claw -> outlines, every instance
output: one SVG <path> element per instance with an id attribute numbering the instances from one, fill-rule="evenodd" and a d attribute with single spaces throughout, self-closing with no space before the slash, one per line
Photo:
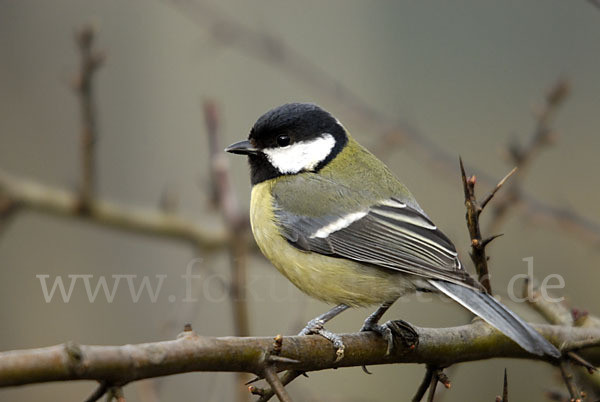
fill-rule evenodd
<path id="1" fill-rule="evenodd" d="M 387 343 L 387 347 L 385 355 L 386 356 L 390 355 L 393 349 L 394 345 L 394 341 L 392 331 L 386 323 L 382 325 L 374 324 L 368 325 L 366 322 L 360 330 L 362 332 L 371 331 L 376 333 L 380 335 Z"/>
<path id="2" fill-rule="evenodd" d="M 394 321 L 389 321 L 384 324 L 389 327 L 392 333 L 392 337 L 398 338 L 402 339 L 403 343 L 411 350 L 413 350 L 418 346 L 419 342 L 419 335 L 415 329 L 410 324 L 405 321 L 401 320 L 392 320 Z"/>
<path id="3" fill-rule="evenodd" d="M 345 346 L 340 336 L 332 332 L 328 331 L 324 329 L 324 320 L 317 318 L 309 321 L 305 328 L 298 335 L 307 335 L 314 334 L 319 335 L 330 341 L 336 349 L 336 358 L 334 362 L 337 363 L 343 359 L 345 350 Z"/>
<path id="4" fill-rule="evenodd" d="M 313 334 L 317 334 L 320 332 L 319 331 L 323 330 L 325 322 L 321 319 L 315 318 L 307 323 L 307 325 L 302 329 L 298 335 L 300 336 Z"/>
<path id="5" fill-rule="evenodd" d="M 341 304 L 323 314 L 308 322 L 304 329 L 298 334 L 300 336 L 312 334 L 318 334 L 330 341 L 336 349 L 336 357 L 335 361 L 336 363 L 343 359 L 345 347 L 340 336 L 332 332 L 325 330 L 324 328 L 324 324 L 342 312 L 349 308 L 349 305 Z"/>
<path id="6" fill-rule="evenodd" d="M 387 347 L 385 356 L 389 356 L 394 348 L 394 338 L 400 338 L 407 347 L 412 350 L 418 345 L 418 335 L 411 325 L 402 320 L 395 320 L 393 321 L 388 321 L 382 325 L 366 322 L 363 326 L 360 331 L 371 331 L 380 335 L 387 343 Z"/>

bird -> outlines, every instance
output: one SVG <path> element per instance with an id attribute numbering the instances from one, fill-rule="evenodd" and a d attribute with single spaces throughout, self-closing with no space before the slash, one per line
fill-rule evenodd
<path id="1" fill-rule="evenodd" d="M 311 103 L 288 103 L 272 109 L 261 115 L 251 129 L 247 139 L 226 147 L 225 152 L 247 156 L 251 182 L 250 223 L 256 243 L 266 258 L 301 291 L 312 297 L 336 306 L 326 313 L 309 322 L 302 333 L 320 333 L 337 347 L 338 360 L 342 358 L 344 345 L 340 337 L 324 329 L 324 323 L 350 307 L 380 306 L 365 321 L 360 331 L 375 331 L 387 341 L 387 355 L 393 350 L 395 333 L 390 321 L 380 326 L 379 319 L 399 297 L 416 292 L 432 292 L 442 294 L 455 301 L 511 339 L 528 352 L 540 356 L 557 359 L 561 355 L 558 349 L 518 316 L 494 298 L 465 269 L 452 242 L 432 221 L 419 205 L 411 193 L 382 162 L 353 138 L 339 120 L 318 105 Z"/>

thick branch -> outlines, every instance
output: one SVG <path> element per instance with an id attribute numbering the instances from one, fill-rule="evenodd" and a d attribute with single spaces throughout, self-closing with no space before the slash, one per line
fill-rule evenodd
<path id="1" fill-rule="evenodd" d="M 52 381 L 81 380 L 94 380 L 113 385 L 120 385 L 140 379 L 197 371 L 218 371 L 263 373 L 265 365 L 265 352 L 272 348 L 273 338 L 243 338 L 235 337 L 215 338 L 198 336 L 191 331 L 185 331 L 177 340 L 124 346 L 79 346 L 72 343 L 37 349 L 4 352 L 0 353 L 0 386 L 11 386 Z M 330 342 L 319 336 L 300 336 L 284 337 L 280 356 L 300 361 L 296 363 L 283 361 L 277 363 L 277 370 L 292 369 L 304 371 L 311 371 L 342 367 L 396 363 L 424 363 L 434 366 L 443 367 L 454 363 L 499 357 L 512 358 L 541 359 L 528 353 L 503 335 L 480 321 L 468 325 L 448 328 L 415 328 L 419 335 L 420 343 L 416 349 L 396 348 L 391 355 L 385 356 L 387 344 L 381 337 L 369 332 L 342 335 L 346 347 L 344 359 L 335 364 L 336 354 Z M 532 324 L 535 329 L 564 351 L 580 347 L 581 354 L 594 363 L 600 362 L 600 329 L 576 328 Z"/>
<path id="2" fill-rule="evenodd" d="M 160 212 L 156 210 L 128 207 L 107 201 L 93 200 L 85 214 L 81 212 L 79 194 L 41 184 L 36 182 L 18 178 L 0 170 L 0 194 L 18 208 L 26 208 L 62 216 L 82 218 L 95 223 L 127 231 L 161 237 L 168 237 L 186 241 L 204 250 L 222 249 L 229 245 L 230 237 L 226 231 L 205 230 L 198 225 L 169 213 Z"/>

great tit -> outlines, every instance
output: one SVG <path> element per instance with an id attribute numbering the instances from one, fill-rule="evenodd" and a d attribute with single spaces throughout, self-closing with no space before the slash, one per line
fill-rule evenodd
<path id="1" fill-rule="evenodd" d="M 226 148 L 227 152 L 248 156 L 252 188 L 250 215 L 253 234 L 261 251 L 281 273 L 303 292 L 322 301 L 339 305 L 319 318 L 317 327 L 349 307 L 381 305 L 365 322 L 362 330 L 375 331 L 387 339 L 389 352 L 394 344 L 390 325 L 379 325 L 378 321 L 395 300 L 406 294 L 421 291 L 442 293 L 457 302 L 506 335 L 529 353 L 560 358 L 560 352 L 549 342 L 524 321 L 490 295 L 464 268 L 450 239 L 441 232 L 422 209 L 409 191 L 382 162 L 355 141 L 339 121 L 317 105 L 308 103 L 291 103 L 274 108 L 260 117 L 251 129 L 248 140 L 235 143 Z M 323 334 L 343 349 L 337 337 Z"/>

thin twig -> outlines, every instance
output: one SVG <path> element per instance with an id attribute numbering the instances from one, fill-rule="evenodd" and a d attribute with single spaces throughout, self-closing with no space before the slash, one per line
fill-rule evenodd
<path id="1" fill-rule="evenodd" d="M 233 310 L 234 327 L 236 336 L 248 336 L 250 332 L 249 325 L 246 286 L 248 251 L 247 246 L 248 222 L 242 215 L 232 183 L 227 160 L 219 137 L 220 117 L 216 103 L 210 100 L 204 102 L 203 108 L 205 123 L 209 145 L 211 176 L 213 198 L 223 215 L 228 231 L 231 235 L 231 242 L 229 248 L 229 254 L 231 270 L 230 294 Z M 248 378 L 241 373 L 238 377 L 238 401 L 248 400 L 246 389 L 242 386 Z"/>
<path id="2" fill-rule="evenodd" d="M 93 25 L 87 25 L 76 34 L 76 40 L 80 53 L 80 69 L 74 86 L 78 96 L 80 105 L 82 130 L 81 135 L 81 171 L 82 175 L 80 185 L 80 208 L 82 212 L 88 211 L 95 197 L 96 169 L 95 154 L 94 150 L 98 135 L 94 93 L 94 78 L 96 73 L 105 59 L 105 54 L 94 49 L 95 31 Z"/>
<path id="3" fill-rule="evenodd" d="M 470 256 L 475 266 L 479 281 L 489 294 L 492 294 L 491 282 L 487 263 L 488 259 L 485 249 L 487 245 L 500 235 L 495 235 L 485 239 L 482 238 L 479 220 L 481 214 L 484 208 L 508 179 L 515 173 L 515 168 L 501 180 L 484 200 L 482 204 L 479 203 L 475 194 L 476 176 L 467 177 L 462 159 L 463 158 L 459 158 L 465 201 L 467 225 L 471 240 L 471 251 Z"/>
<path id="4" fill-rule="evenodd" d="M 549 300 L 543 295 L 534 278 L 528 278 L 524 281 L 523 288 L 523 295 L 525 299 L 536 311 L 542 315 L 546 321 L 552 324 L 558 325 L 573 326 L 574 322 L 570 309 L 566 306 L 564 302 L 557 302 Z"/>
<path id="5" fill-rule="evenodd" d="M 304 372 L 293 370 L 288 370 L 280 378 L 281 382 L 284 386 L 288 384 L 298 377 L 303 375 Z M 262 396 L 255 402 L 268 402 L 275 394 L 273 390 L 271 388 L 263 390 Z"/>
<path id="6" fill-rule="evenodd" d="M 122 388 L 123 387 L 117 386 L 116 387 L 112 387 L 109 391 L 107 395 L 107 401 L 110 402 L 113 400 L 117 402 L 126 402 Z"/>
<path id="7" fill-rule="evenodd" d="M 423 379 L 419 386 L 415 395 L 412 400 L 412 402 L 420 402 L 424 396 L 431 384 L 434 372 L 434 368 L 427 365 L 425 374 Z"/>
<path id="8" fill-rule="evenodd" d="M 200 224 L 192 222 L 190 218 L 184 218 L 171 213 L 165 213 L 157 210 L 140 207 L 131 207 L 108 201 L 95 199 L 88 214 L 81 214 L 79 207 L 80 199 L 78 194 L 55 187 L 49 186 L 22 178 L 18 178 L 0 170 L 0 191 L 16 206 L 20 209 L 29 209 L 60 216 L 84 219 L 93 223 L 125 231 L 146 235 L 169 238 L 186 241 L 205 251 L 219 250 L 230 246 L 232 240 L 231 236 L 227 231 L 216 229 L 204 229 Z"/>
<path id="9" fill-rule="evenodd" d="M 560 362 L 559 367 L 562 377 L 571 398 L 571 402 L 581 402 L 580 394 L 573 380 L 573 376 L 568 371 L 566 366 L 567 362 Z"/>
<path id="10" fill-rule="evenodd" d="M 292 400 L 278 376 L 273 366 L 267 366 L 264 371 L 263 374 L 266 380 L 269 384 L 274 392 L 277 396 L 281 402 L 293 402 Z"/>
<path id="11" fill-rule="evenodd" d="M 433 402 L 438 381 L 437 372 L 436 374 L 435 370 L 430 381 L 429 392 L 427 400 L 427 402 Z"/>
<path id="12" fill-rule="evenodd" d="M 598 0 L 588 0 L 588 2 L 592 4 L 592 5 L 596 7 L 594 8 L 600 9 L 600 1 Z"/>
<path id="13" fill-rule="evenodd" d="M 544 296 L 541 291 L 536 285 L 532 277 L 524 283 L 523 293 L 528 303 L 545 318 L 548 322 L 569 327 L 588 324 L 589 328 L 596 328 L 600 327 L 600 321 L 595 317 L 585 313 L 586 319 L 575 320 L 573 316 L 572 311 L 564 302 L 558 302 L 551 300 Z M 596 375 L 597 370 L 594 365 L 577 353 L 578 349 L 575 347 L 572 351 L 568 351 L 565 355 L 569 361 L 580 367 L 577 367 L 578 379 L 583 386 L 596 390 L 600 390 L 600 378 Z M 564 379 L 565 374 L 561 371 Z M 564 366 L 560 369 L 564 371 Z"/>
<path id="14" fill-rule="evenodd" d="M 232 277 L 230 289 L 234 312 L 235 336 L 248 336 L 250 331 L 248 318 L 246 298 L 247 244 L 248 221 L 242 216 L 231 180 L 228 163 L 219 141 L 219 115 L 216 103 L 207 100 L 204 104 L 204 113 L 210 152 L 212 186 L 215 192 L 215 198 L 224 217 L 229 233 L 231 233 L 230 254 Z"/>
<path id="15" fill-rule="evenodd" d="M 576 353 L 572 351 L 571 352 L 567 352 L 567 355 L 571 361 L 572 362 L 586 369 L 589 375 L 593 374 L 598 371 L 597 367 L 596 367 L 584 359 Z"/>
<path id="16" fill-rule="evenodd" d="M 518 204 L 524 201 L 523 196 L 522 184 L 525 176 L 532 164 L 536 156 L 543 149 L 552 143 L 556 135 L 553 131 L 551 127 L 552 120 L 560 107 L 567 98 L 570 91 L 570 86 L 568 81 L 561 77 L 552 87 L 546 96 L 544 105 L 540 111 L 536 115 L 536 124 L 532 135 L 525 146 L 514 143 L 509 146 L 509 154 L 511 163 L 515 165 L 519 170 L 519 175 L 512 181 L 504 195 L 498 199 L 492 212 L 492 218 L 487 230 L 494 232 L 499 231 L 500 227 L 505 220 L 512 205 Z"/>
<path id="17" fill-rule="evenodd" d="M 101 397 L 105 395 L 109 388 L 108 384 L 105 382 L 101 382 L 98 386 L 94 391 L 85 401 L 86 402 L 94 402 L 98 401 Z"/>

